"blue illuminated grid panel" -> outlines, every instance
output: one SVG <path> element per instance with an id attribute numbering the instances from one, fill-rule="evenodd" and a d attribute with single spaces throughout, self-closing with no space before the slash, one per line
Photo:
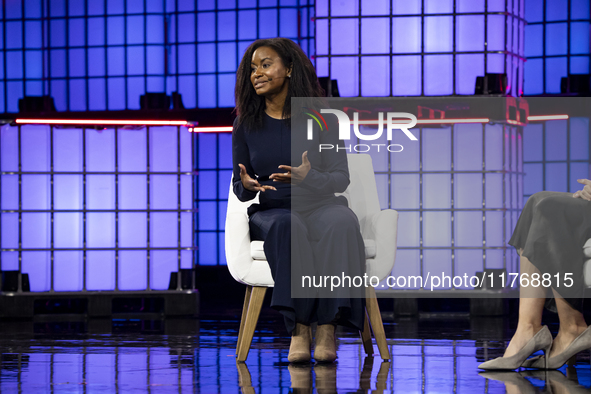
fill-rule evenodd
<path id="1" fill-rule="evenodd" d="M 438 271 L 461 276 L 466 273 L 470 276 L 484 268 L 505 268 L 516 273 L 517 255 L 507 244 L 522 208 L 523 182 L 522 134 L 519 128 L 500 125 L 465 124 L 442 128 L 422 128 L 417 142 L 406 142 L 402 153 L 371 152 L 381 209 L 393 208 L 399 212 L 397 260 L 392 273 L 396 275 L 417 275 Z M 199 264 L 206 265 L 225 264 L 223 227 L 225 222 L 226 202 L 232 170 L 231 155 L 231 134 L 203 134 L 199 135 L 198 161 L 199 214 Z M 388 145 L 385 135 L 374 142 Z"/>
<path id="2" fill-rule="evenodd" d="M 567 120 L 555 120 L 537 123 L 531 123 L 524 128 L 524 203 L 533 194 L 540 191 L 574 192 L 581 189 L 583 185 L 577 183 L 577 179 L 589 179 L 591 162 L 590 157 L 591 148 L 590 133 L 590 118 L 574 117 Z"/>
<path id="3" fill-rule="evenodd" d="M 457 124 L 452 126 L 415 128 L 418 141 L 406 141 L 402 152 L 386 154 L 382 152 L 371 151 L 381 209 L 396 209 L 399 213 L 396 263 L 392 272 L 394 276 L 421 276 L 426 279 L 427 273 L 451 276 L 471 276 L 484 269 L 504 268 L 509 272 L 518 272 L 518 259 L 514 249 L 507 245 L 522 208 L 523 182 L 522 133 L 521 128 L 499 124 Z M 372 142 L 388 145 L 385 133 L 380 139 Z M 452 287 L 462 289 L 473 289 L 464 285 Z M 361 132 L 367 134 L 375 133 L 375 129 Z"/>
<path id="4" fill-rule="evenodd" d="M 195 167 L 197 171 L 196 182 L 196 192 L 198 197 L 197 206 L 197 243 L 198 247 L 197 264 L 202 265 L 226 265 L 225 246 L 225 233 L 224 233 L 228 196 L 232 174 L 232 133 L 196 133 L 196 156 Z"/>
<path id="5" fill-rule="evenodd" d="M 526 0 L 525 7 L 525 16 L 527 23 L 525 30 L 525 55 L 527 59 L 525 66 L 525 79 L 524 94 L 531 95 L 550 93 L 560 93 L 561 78 L 571 74 L 589 74 L 590 70 L 589 34 L 590 24 L 590 0 Z"/>
<path id="6" fill-rule="evenodd" d="M 0 270 L 18 270 L 29 275 L 31 291 L 156 290 L 168 290 L 170 273 L 182 268 L 192 268 L 194 257 L 192 147 L 192 134 L 186 128 L 170 127 L 95 129 L 60 128 L 43 125 L 35 126 L 3 126 L 0 130 L 0 247 Z"/>
<path id="7" fill-rule="evenodd" d="M 333 0 L 318 0 L 316 6 L 316 57 L 318 75 L 337 79 L 341 96 L 394 96 L 469 95 L 474 94 L 476 77 L 489 73 L 508 73 L 508 93 L 518 97 L 523 89 L 524 45 L 524 0 L 407 0 L 403 1 L 375 0 L 369 1 L 359 0 L 344 2 Z"/>
<path id="8" fill-rule="evenodd" d="M 186 108 L 234 107 L 235 72 L 246 47 L 256 39 L 281 36 L 293 39 L 312 57 L 314 45 L 313 0 L 27 0 L 3 1 L 0 13 L 0 112 L 18 112 L 18 98 L 25 96 L 52 95 L 58 111 L 116 110 L 139 109 L 139 97 L 146 92 L 180 92 Z"/>

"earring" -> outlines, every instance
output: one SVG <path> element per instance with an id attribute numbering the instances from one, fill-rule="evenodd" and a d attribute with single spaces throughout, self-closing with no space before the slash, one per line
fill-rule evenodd
<path id="1" fill-rule="evenodd" d="M 287 75 L 288 78 L 291 78 L 291 75 Z"/>

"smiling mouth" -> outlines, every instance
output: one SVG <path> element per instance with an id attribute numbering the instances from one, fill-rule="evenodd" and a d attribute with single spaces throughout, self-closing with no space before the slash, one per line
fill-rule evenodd
<path id="1" fill-rule="evenodd" d="M 263 82 L 259 82 L 255 83 L 254 88 L 257 89 L 261 87 L 268 82 L 266 81 L 261 81 Z"/>

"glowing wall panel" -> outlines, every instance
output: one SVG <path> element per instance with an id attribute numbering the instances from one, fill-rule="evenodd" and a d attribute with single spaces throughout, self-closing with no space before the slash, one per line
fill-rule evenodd
<path id="1" fill-rule="evenodd" d="M 197 153 L 195 165 L 197 169 L 196 194 L 198 198 L 198 209 L 196 227 L 199 247 L 197 259 L 199 265 L 209 265 L 226 264 L 225 253 L 225 241 L 224 228 L 228 194 L 232 172 L 232 149 L 230 133 L 200 133 L 196 135 L 197 143 Z"/>
<path id="2" fill-rule="evenodd" d="M 393 271 L 394 275 L 422 275 L 429 271 L 461 276 L 465 273 L 471 276 L 484 268 L 506 268 L 514 271 L 517 266 L 517 255 L 507 244 L 522 208 L 523 178 L 522 136 L 517 128 L 499 125 L 464 124 L 438 128 L 421 128 L 417 143 L 404 143 L 404 154 L 397 153 L 371 152 L 376 178 L 379 199 L 382 209 L 392 208 L 399 212 L 398 235 L 397 263 Z M 231 134 L 199 134 L 198 139 L 198 179 L 197 184 L 199 200 L 198 240 L 199 248 L 198 259 L 200 265 L 225 264 L 223 231 L 225 207 L 231 174 Z M 377 143 L 387 144 L 384 136 Z"/>
<path id="3" fill-rule="evenodd" d="M 418 141 L 404 142 L 404 151 L 397 153 L 371 152 L 375 171 L 379 197 L 382 209 L 392 208 L 399 212 L 396 264 L 393 270 L 394 276 L 411 276 L 422 275 L 424 279 L 428 272 L 453 276 L 471 275 L 486 268 L 504 268 L 515 271 L 518 262 L 516 253 L 507 244 L 522 206 L 522 135 L 518 128 L 496 124 L 457 124 L 439 128 L 415 128 Z M 387 144 L 385 135 L 377 143 Z M 369 130 L 364 134 L 371 134 L 376 131 Z"/>
<path id="4" fill-rule="evenodd" d="M 523 90 L 524 46 L 524 0 L 494 1 L 474 0 L 411 0 L 407 1 L 369 0 L 346 2 L 331 0 L 318 0 L 316 4 L 316 61 L 318 75 L 337 79 L 341 96 L 386 96 L 474 94 L 476 77 L 489 73 L 508 73 L 508 93 L 518 97 Z"/>
<path id="5" fill-rule="evenodd" d="M 164 0 L 136 1 L 54 1 L 50 2 L 15 0 L 7 3 L 5 12 L 0 11 L 0 61 L 0 112 L 18 112 L 18 99 L 26 95 L 52 95 L 57 109 L 74 111 L 139 109 L 139 96 L 147 92 L 180 92 L 186 108 L 233 107 L 235 72 L 246 47 L 257 38 L 286 37 L 299 43 L 309 56 L 314 54 L 313 0 L 288 1 L 284 0 L 255 1 L 231 0 L 226 1 Z"/>
<path id="6" fill-rule="evenodd" d="M 590 0 L 561 1 L 525 0 L 525 18 L 527 22 L 525 29 L 525 55 L 528 60 L 525 64 L 525 79 L 524 94 L 533 95 L 547 93 L 560 93 L 561 78 L 571 74 L 588 74 L 590 70 L 589 36 L 590 20 Z"/>
<path id="7" fill-rule="evenodd" d="M 21 270 L 29 275 L 32 291 L 131 290 L 168 290 L 170 272 L 193 267 L 193 135 L 185 128 L 174 127 L 124 128 L 101 130 L 39 126 L 2 127 L 0 137 L 0 222 L 1 270 Z"/>
<path id="8" fill-rule="evenodd" d="M 578 190 L 582 189 L 582 185 L 578 183 L 576 179 L 588 179 L 590 175 L 590 129 L 589 118 L 576 117 L 565 120 L 556 120 L 530 124 L 524 128 L 524 203 L 534 193 L 545 190 L 550 191 L 569 192 L 573 193 Z"/>

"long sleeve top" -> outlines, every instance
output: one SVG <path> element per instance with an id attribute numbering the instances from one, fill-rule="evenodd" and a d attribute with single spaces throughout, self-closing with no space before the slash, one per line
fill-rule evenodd
<path id="1" fill-rule="evenodd" d="M 244 125 L 237 127 L 237 119 L 234 123 L 233 136 L 233 190 L 240 201 L 251 201 L 257 193 L 245 189 L 241 181 L 239 164 L 243 164 L 251 177 L 258 179 L 260 184 L 274 186 L 277 190 L 269 190 L 260 193 L 259 204 L 253 204 L 249 209 L 249 214 L 261 210 L 273 208 L 291 208 L 297 211 L 310 210 L 324 204 L 334 202 L 334 193 L 343 192 L 349 184 L 349 174 L 345 149 L 335 149 L 339 143 L 337 136 L 338 125 L 335 121 L 328 124 L 328 130 L 321 131 L 315 127 L 313 131 L 313 140 L 307 141 L 305 123 L 295 131 L 282 120 L 265 115 L 263 126 L 260 130 L 247 130 Z M 298 186 L 275 181 L 268 178 L 271 174 L 285 172 L 277 167 L 283 165 L 299 166 L 302 162 L 302 153 L 307 150 L 311 168 L 303 181 Z M 319 150 L 320 144 L 330 144 L 335 148 Z"/>

